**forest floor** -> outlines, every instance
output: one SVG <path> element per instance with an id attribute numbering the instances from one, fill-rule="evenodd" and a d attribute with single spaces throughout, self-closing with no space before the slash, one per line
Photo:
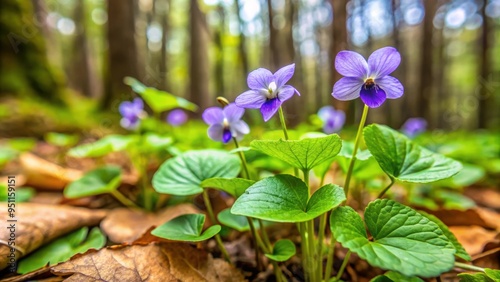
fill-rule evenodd
<path id="1" fill-rule="evenodd" d="M 16 262 L 57 238 L 86 226 L 91 227 L 99 226 L 107 238 L 106 247 L 99 250 L 90 250 L 59 263 L 22 275 L 16 275 L 11 270 L 8 257 L 11 251 L 8 242 L 12 236 L 7 227 L 0 230 L 0 251 L 1 281 L 26 281 L 30 280 L 47 281 L 100 281 L 104 280 L 125 281 L 164 281 L 170 278 L 180 281 L 276 281 L 272 268 L 262 266 L 269 265 L 266 257 L 260 254 L 257 266 L 252 240 L 248 234 L 231 231 L 224 233 L 224 242 L 232 261 L 232 265 L 223 260 L 214 239 L 195 244 L 182 243 L 160 239 L 150 234 L 152 228 L 182 214 L 206 212 L 202 198 L 195 197 L 192 202 L 169 207 L 155 213 L 148 213 L 138 210 L 123 208 L 110 194 L 71 200 L 64 198 L 62 191 L 68 183 L 80 177 L 84 171 L 96 166 L 95 160 L 61 157 L 61 149 L 40 141 L 30 153 L 24 153 L 15 161 L 6 166 L 2 174 L 15 176 L 16 186 L 32 187 L 37 193 L 26 203 L 16 203 L 15 224 Z M 465 210 L 436 209 L 426 211 L 435 215 L 446 224 L 471 256 L 473 265 L 487 268 L 500 269 L 500 189 L 496 187 L 468 187 L 463 193 L 475 201 L 476 207 Z M 353 253 L 342 277 L 343 281 L 367 281 L 385 271 L 372 267 Z M 118 164 L 126 170 L 120 189 L 123 194 L 133 197 L 137 176 L 131 171 L 129 161 L 123 154 L 113 153 L 101 160 L 106 163 Z M 275 224 L 267 227 L 272 242 L 284 238 L 292 239 L 299 251 L 300 236 L 293 224 Z M 279 265 L 289 281 L 304 281 L 299 253 L 287 261 Z M 215 212 L 220 211 L 230 206 L 231 200 L 215 191 L 210 194 Z M 338 270 L 347 251 L 338 244 L 335 250 L 334 270 Z M 440 281 L 457 281 L 458 268 L 441 275 Z M 6 203 L 0 213 L 1 220 L 8 224 L 10 215 Z M 59 249 L 54 249 L 54 257 L 58 257 Z M 8 183 L 6 175 L 2 183 Z M 207 221 L 205 226 L 211 226 L 211 222 Z M 157 168 L 151 166 L 152 173 Z M 427 281 L 439 281 L 434 278 Z"/>

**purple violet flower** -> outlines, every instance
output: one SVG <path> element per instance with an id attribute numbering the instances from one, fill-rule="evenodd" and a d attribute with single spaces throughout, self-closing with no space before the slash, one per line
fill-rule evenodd
<path id="1" fill-rule="evenodd" d="M 208 136 L 215 141 L 221 141 L 224 143 L 228 143 L 233 137 L 239 140 L 246 134 L 250 132 L 249 126 L 245 122 L 241 120 L 245 110 L 239 107 L 235 103 L 231 103 L 222 109 L 218 107 L 211 107 L 206 109 L 202 115 L 203 120 L 210 126 L 208 129 Z"/>
<path id="2" fill-rule="evenodd" d="M 136 98 L 132 101 L 126 101 L 122 102 L 119 106 L 119 111 L 122 116 L 120 123 L 123 128 L 127 129 L 132 130 L 138 127 L 141 118 L 145 117 L 144 104 L 140 98 Z"/>
<path id="3" fill-rule="evenodd" d="M 333 108 L 335 107 L 329 106 L 324 106 L 319 110 L 317 114 L 319 118 L 323 121 L 323 129 L 324 133 L 329 134 L 333 134 L 331 133 L 337 132 L 342 128 L 345 122 L 345 113 L 342 111 L 338 110 L 338 111 Z"/>
<path id="4" fill-rule="evenodd" d="M 403 125 L 401 129 L 402 132 L 409 137 L 413 138 L 414 137 L 419 134 L 425 132 L 427 127 L 427 122 L 425 119 L 421 118 L 409 118 Z"/>
<path id="5" fill-rule="evenodd" d="M 345 76 L 335 83 L 332 94 L 336 99 L 344 101 L 351 100 L 361 97 L 361 99 L 368 107 L 373 108 L 381 106 L 387 98 L 392 99 L 398 98 L 403 95 L 404 89 L 399 80 L 389 75 L 399 66 L 401 59 L 399 52 L 394 47 L 384 47 L 373 52 L 370 56 L 367 61 L 358 53 L 351 51 L 342 51 L 337 54 L 335 61 L 335 68 L 341 75 Z"/>
<path id="6" fill-rule="evenodd" d="M 246 91 L 238 96 L 235 101 L 236 105 L 243 108 L 248 108 L 255 109 L 260 108 L 263 117 L 266 122 L 277 112 L 283 102 L 289 99 L 296 93 L 300 96 L 300 93 L 293 87 L 289 85 L 285 85 L 294 74 L 295 64 L 291 64 L 280 69 L 273 74 L 269 70 L 262 68 L 253 71 L 248 75 L 247 82 L 248 86 L 251 90 Z"/>
<path id="7" fill-rule="evenodd" d="M 179 126 L 187 122 L 188 118 L 188 115 L 181 109 L 175 109 L 171 111 L 170 111 L 168 115 L 167 114 L 167 119 L 166 119 L 169 124 L 173 126 Z"/>

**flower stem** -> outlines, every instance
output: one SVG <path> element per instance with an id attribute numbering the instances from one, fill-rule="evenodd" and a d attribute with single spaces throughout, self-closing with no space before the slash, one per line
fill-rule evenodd
<path id="1" fill-rule="evenodd" d="M 259 242 L 260 238 L 257 237 L 258 235 L 256 231 L 255 226 L 252 219 L 250 217 L 246 217 L 249 224 L 252 236 L 254 243 L 254 250 L 255 254 L 256 266 L 259 271 L 261 271 L 261 262 L 259 256 L 259 247 L 263 248 L 262 247 L 262 242 Z"/>
<path id="2" fill-rule="evenodd" d="M 455 262 L 454 265 L 455 267 L 467 270 L 475 271 L 480 272 L 485 272 L 484 268 L 483 268 L 476 266 L 463 263 L 457 262 Z"/>
<path id="3" fill-rule="evenodd" d="M 238 152 L 242 163 L 244 173 L 245 173 L 244 177 L 248 179 L 250 179 L 250 175 L 248 169 L 246 159 L 243 152 L 241 151 Z M 239 145 L 239 144 L 236 138 L 233 138 L 234 143 L 236 148 L 240 148 Z"/>
<path id="4" fill-rule="evenodd" d="M 285 139 L 285 140 L 289 140 L 289 138 L 288 134 L 285 120 L 283 111 L 281 106 L 280 105 L 278 112 L 279 110 L 279 115 L 280 121 L 283 131 Z"/>
<path id="5" fill-rule="evenodd" d="M 369 107 L 365 104 L 363 111 L 361 119 L 355 140 L 353 152 L 352 157 L 350 161 L 345 181 L 344 188 L 346 199 L 348 198 L 349 187 L 350 181 L 354 166 L 356 154 L 358 149 L 359 143 L 366 120 Z"/>
<path id="6" fill-rule="evenodd" d="M 351 253 L 351 251 L 348 251 L 343 261 L 338 273 L 337 274 L 335 280 L 338 281 L 342 275 L 344 271 L 345 267 L 346 267 L 350 257 Z"/>
<path id="7" fill-rule="evenodd" d="M 332 269 L 333 267 L 334 257 L 334 253 L 336 241 L 336 240 L 332 233 L 330 240 L 330 244 L 327 259 L 324 279 L 325 281 L 329 281 L 331 274 Z"/>
<path id="8" fill-rule="evenodd" d="M 391 182 L 390 183 L 378 196 L 377 198 L 381 198 L 392 186 L 394 184 L 395 180 L 393 177 L 390 177 Z"/>
<path id="9" fill-rule="evenodd" d="M 119 202 L 128 207 L 141 210 L 141 208 L 131 200 L 125 196 L 120 192 L 117 190 L 113 190 L 111 193 Z"/>
<path id="10" fill-rule="evenodd" d="M 288 135 L 286 123 L 283 111 L 281 106 L 280 106 L 278 111 L 279 113 L 280 122 L 282 127 L 285 139 L 285 140 L 289 140 L 289 136 Z M 299 172 L 297 168 L 294 168 L 294 176 L 299 177 Z"/>
<path id="11" fill-rule="evenodd" d="M 207 189 L 204 189 L 202 194 L 203 196 L 204 202 L 207 209 L 207 212 L 211 221 L 212 221 L 212 225 L 217 223 L 213 210 L 209 197 Z M 222 240 L 219 234 L 216 234 L 215 237 L 217 243 L 220 250 L 222 254 L 228 263 L 229 262 L 231 265 L 231 261 L 228 253 L 226 249 L 223 244 Z"/>

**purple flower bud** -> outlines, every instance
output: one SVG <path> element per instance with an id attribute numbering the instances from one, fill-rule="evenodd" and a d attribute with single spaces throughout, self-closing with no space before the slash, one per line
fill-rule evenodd
<path id="1" fill-rule="evenodd" d="M 207 108 L 202 115 L 203 121 L 209 125 L 208 132 L 208 136 L 215 141 L 221 141 L 224 143 L 228 143 L 233 137 L 239 140 L 246 134 L 250 132 L 248 125 L 243 121 L 241 119 L 245 110 L 237 106 L 233 103 L 232 103 L 223 108 L 215 107 Z"/>
<path id="2" fill-rule="evenodd" d="M 168 115 L 167 114 L 167 119 L 166 119 L 169 124 L 173 126 L 179 126 L 187 122 L 188 118 L 188 116 L 183 110 L 179 109 L 175 109 L 171 111 L 170 111 Z"/>
<path id="3" fill-rule="evenodd" d="M 127 129 L 131 130 L 137 128 L 140 122 L 140 120 L 145 114 L 144 109 L 144 105 L 143 101 L 139 98 L 135 98 L 132 102 L 128 101 L 123 101 L 119 106 L 119 111 L 122 116 L 122 118 L 120 122 L 121 126 Z"/>
<path id="4" fill-rule="evenodd" d="M 425 119 L 421 118 L 409 118 L 403 125 L 401 129 L 401 131 L 409 137 L 414 137 L 419 134 L 425 132 L 427 127 L 427 122 Z"/>
<path id="5" fill-rule="evenodd" d="M 323 131 L 327 134 L 331 134 L 335 132 L 338 132 L 343 126 L 345 122 L 345 114 L 344 112 L 339 110 L 339 111 L 335 110 L 332 106 L 323 106 L 318 112 L 318 116 L 323 122 Z"/>
<path id="6" fill-rule="evenodd" d="M 273 74 L 269 70 L 262 68 L 253 71 L 248 75 L 247 82 L 248 86 L 251 90 L 246 91 L 238 96 L 235 101 L 236 105 L 243 108 L 260 109 L 263 117 L 266 122 L 277 112 L 283 102 L 291 98 L 295 93 L 300 94 L 295 88 L 289 85 L 285 85 L 294 74 L 295 64 L 291 64 L 280 69 Z"/>
<path id="7" fill-rule="evenodd" d="M 401 62 L 401 57 L 398 51 L 392 47 L 384 47 L 373 52 L 370 56 L 367 61 L 358 53 L 351 51 L 342 51 L 337 54 L 335 61 L 335 68 L 341 75 L 345 76 L 335 83 L 332 94 L 334 98 L 345 101 L 355 99 L 360 97 L 363 102 L 372 109 L 381 106 L 386 99 L 394 99 L 403 96 L 404 89 L 399 80 L 389 75 L 390 73 L 394 72 Z"/>

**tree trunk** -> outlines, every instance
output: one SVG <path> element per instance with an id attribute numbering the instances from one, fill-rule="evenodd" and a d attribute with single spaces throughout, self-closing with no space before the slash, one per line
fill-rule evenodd
<path id="1" fill-rule="evenodd" d="M 250 70 L 249 67 L 248 57 L 246 49 L 246 38 L 243 32 L 245 25 L 245 23 L 241 17 L 240 11 L 241 7 L 241 0 L 237 0 L 234 2 L 236 7 L 236 12 L 239 24 L 239 40 L 238 44 L 239 58 L 241 65 L 243 76 L 243 81 L 246 81 L 246 78 Z"/>
<path id="2" fill-rule="evenodd" d="M 492 70 L 491 65 L 491 57 L 490 53 L 492 42 L 494 42 L 492 37 L 493 33 L 490 31 L 491 27 L 491 20 L 487 17 L 486 12 L 487 0 L 484 1 L 481 11 L 481 14 L 483 18 L 483 22 L 480 40 L 480 73 L 479 75 L 481 79 L 479 82 L 480 88 L 479 97 L 478 124 L 479 128 L 487 128 L 492 117 L 491 113 L 493 108 L 490 106 L 494 105 L 493 93 L 491 89 L 489 89 L 489 82 Z"/>
<path id="3" fill-rule="evenodd" d="M 332 86 L 342 77 L 335 69 L 334 65 L 336 54 L 343 50 L 346 50 L 348 46 L 347 30 L 346 26 L 347 20 L 347 0 L 330 0 L 333 8 L 333 14 L 334 14 L 332 26 L 332 33 L 333 41 L 331 42 L 329 55 L 332 68 L 330 77 Z M 333 103 L 335 108 L 340 110 L 347 111 L 348 106 L 349 102 L 341 101 L 334 99 Z"/>
<path id="4" fill-rule="evenodd" d="M 102 104 L 103 108 L 114 108 L 118 102 L 132 98 L 132 93 L 129 87 L 124 84 L 123 80 L 127 75 L 141 80 L 140 73 L 138 67 L 138 56 L 137 45 L 135 39 L 135 15 L 134 10 L 135 4 L 135 0 L 108 0 L 108 26 L 107 35 L 109 47 L 108 52 L 107 79 L 106 94 Z"/>
<path id="5" fill-rule="evenodd" d="M 423 29 L 421 43 L 420 74 L 420 78 L 418 86 L 418 100 L 417 104 L 419 116 L 425 118 L 428 122 L 430 127 L 434 127 L 434 126 L 431 114 L 431 101 L 433 93 L 433 86 L 434 82 L 433 73 L 433 56 L 432 39 L 434 26 L 433 25 L 433 21 L 437 7 L 437 1 L 431 0 L 425 0 L 424 2 L 425 15 L 423 23 Z"/>
<path id="6" fill-rule="evenodd" d="M 63 74 L 54 69 L 47 57 L 47 52 L 46 43 L 43 37 L 43 22 L 36 15 L 31 1 L 2 0 L 0 3 L 0 9 L 3 16 L 0 19 L 0 32 L 2 36 L 0 39 L 0 59 L 1 63 L 0 90 L 1 95 L 10 95 L 20 97 L 38 97 L 53 102 L 63 104 L 60 95 L 63 85 Z"/>
<path id="7" fill-rule="evenodd" d="M 224 76 L 224 46 L 223 42 L 225 26 L 225 15 L 223 6 L 220 5 L 216 8 L 219 15 L 220 21 L 220 25 L 214 34 L 214 41 L 217 48 L 217 57 L 215 63 L 215 77 L 216 91 L 216 95 L 226 97 L 225 89 Z"/>
<path id="8" fill-rule="evenodd" d="M 209 89 L 209 73 L 210 67 L 209 62 L 207 44 L 208 46 L 208 36 L 205 16 L 200 9 L 198 2 L 198 0 L 190 0 L 190 66 L 189 70 L 190 74 L 190 84 L 189 99 L 193 102 L 197 104 L 203 109 L 213 104 Z"/>
<path id="9" fill-rule="evenodd" d="M 69 66 L 69 71 L 70 75 L 69 78 L 71 87 L 87 97 L 95 97 L 95 93 L 92 93 L 96 86 L 92 84 L 91 75 L 88 44 L 85 27 L 86 26 L 85 19 L 85 3 L 82 1 L 77 1 L 74 11 L 74 18 L 76 29 L 76 35 L 73 43 L 72 54 L 73 59 Z"/>
<path id="10" fill-rule="evenodd" d="M 164 6 L 162 12 L 160 16 L 161 17 L 162 35 L 161 43 L 160 58 L 159 66 L 160 82 L 160 87 L 165 90 L 169 90 L 169 86 L 167 64 L 167 38 L 169 35 L 170 26 L 168 21 L 170 13 L 171 7 L 171 0 L 164 0 Z"/>

